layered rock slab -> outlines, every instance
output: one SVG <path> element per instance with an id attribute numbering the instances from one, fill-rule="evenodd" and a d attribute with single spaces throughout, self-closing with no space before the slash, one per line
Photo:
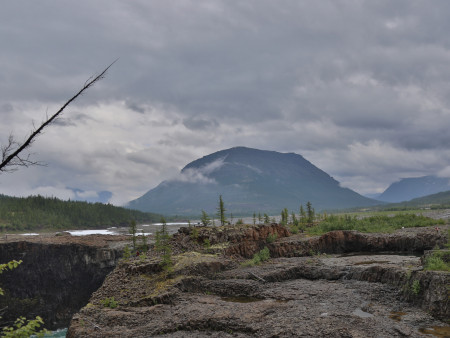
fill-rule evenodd
<path id="1" fill-rule="evenodd" d="M 402 336 L 421 337 L 420 328 L 446 326 L 427 313 L 405 302 L 401 290 L 388 284 L 342 278 L 339 267 L 344 267 L 350 274 L 363 276 L 372 267 L 363 267 L 349 263 L 348 259 L 336 257 L 317 258 L 289 258 L 277 259 L 258 267 L 233 269 L 207 276 L 192 276 L 183 278 L 170 285 L 163 293 L 168 294 L 167 303 L 151 305 L 143 303 L 139 306 L 120 306 L 116 309 L 101 308 L 95 304 L 96 300 L 74 317 L 69 333 L 70 337 L 89 336 L 93 337 L 126 336 L 132 337 L 163 336 L 185 337 L 228 336 L 246 337 L 257 336 L 294 336 L 315 337 L 319 336 L 342 337 L 391 337 Z M 383 261 L 382 267 L 386 268 L 400 261 L 411 269 L 417 268 L 420 262 L 416 257 L 392 256 L 392 264 L 387 256 L 374 256 L 375 261 Z M 309 279 L 300 278 L 291 269 L 304 270 L 308 267 L 310 272 Z M 397 312 L 403 313 L 401 320 L 397 321 L 392 316 Z M 265 283 L 252 279 L 254 274 L 268 281 Z M 337 267 L 334 272 L 330 272 L 330 266 Z M 376 267 L 381 263 L 369 263 Z"/>
<path id="2" fill-rule="evenodd" d="M 402 336 L 421 337 L 424 330 L 434 327 L 447 332 L 448 326 L 436 318 L 448 318 L 448 301 L 444 287 L 449 284 L 449 273 L 423 272 L 418 256 L 379 255 L 341 256 L 315 254 L 310 257 L 276 258 L 260 266 L 246 267 L 239 265 L 239 251 L 246 257 L 267 244 L 273 254 L 286 243 L 299 243 L 313 248 L 316 243 L 330 242 L 330 238 L 338 238 L 337 244 L 331 241 L 331 247 L 346 252 L 349 246 L 368 247 L 351 241 L 357 240 L 361 243 L 379 243 L 376 252 L 395 247 L 392 243 L 417 243 L 412 249 L 432 247 L 447 240 L 442 234 L 435 235 L 432 229 L 423 229 L 419 234 L 393 235 L 366 235 L 353 232 L 337 232 L 320 237 L 307 238 L 287 237 L 277 225 L 233 230 L 229 234 L 217 229 L 195 230 L 182 230 L 175 238 L 175 247 L 201 251 L 200 246 L 206 237 L 212 245 L 208 250 L 217 253 L 213 255 L 193 251 L 177 256 L 174 272 L 167 274 L 155 267 L 159 264 L 153 259 L 141 263 L 138 259 L 121 263 L 91 299 L 90 303 L 74 317 L 68 333 L 69 337 L 106 337 L 110 336 L 137 337 L 157 336 L 178 337 L 205 337 L 294 336 L 315 337 L 319 336 L 340 337 L 391 337 Z M 120 305 L 114 309 L 102 307 L 102 300 L 114 296 Z M 413 294 L 411 286 L 416 279 L 422 287 L 418 294 Z M 267 243 L 268 234 L 280 235 L 275 243 Z M 405 252 L 405 247 L 401 245 L 399 251 Z"/>

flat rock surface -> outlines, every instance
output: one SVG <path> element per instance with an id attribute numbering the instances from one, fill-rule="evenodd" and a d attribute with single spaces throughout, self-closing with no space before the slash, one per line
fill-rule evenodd
<path id="1" fill-rule="evenodd" d="M 42 233 L 38 235 L 9 234 L 0 236 L 0 243 L 21 242 L 19 241 L 46 244 L 61 244 L 65 245 L 74 244 L 101 247 L 107 246 L 111 248 L 120 247 L 130 243 L 130 237 L 125 235 L 94 235 L 74 236 L 67 232 L 61 232 L 57 233 Z"/>
<path id="2" fill-rule="evenodd" d="M 323 255 L 314 257 L 301 257 L 273 259 L 263 265 L 245 268 L 240 267 L 208 276 L 192 276 L 173 284 L 166 292 L 173 294 L 170 302 L 150 306 L 144 303 L 140 306 L 121 306 L 115 309 L 103 308 L 93 305 L 86 307 L 74 317 L 72 325 L 77 328 L 75 336 L 106 337 L 114 336 L 135 337 L 159 336 L 164 337 L 424 337 L 425 330 L 441 330 L 445 336 L 449 334 L 449 327 L 426 312 L 402 300 L 398 288 L 386 284 L 350 279 L 341 276 L 341 271 L 363 270 L 375 266 L 381 268 L 418 269 L 420 262 L 419 258 L 414 256 L 386 255 L 360 255 L 354 256 Z M 308 271 L 326 277 L 314 280 L 299 278 L 292 271 Z"/>

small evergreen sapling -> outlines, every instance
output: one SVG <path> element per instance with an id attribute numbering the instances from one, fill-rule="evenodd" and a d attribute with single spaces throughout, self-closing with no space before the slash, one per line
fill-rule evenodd
<path id="1" fill-rule="evenodd" d="M 220 225 L 223 226 L 226 224 L 226 218 L 225 214 L 226 208 L 225 210 L 224 203 L 222 197 L 222 195 L 220 195 L 219 198 L 219 204 L 217 210 L 217 216 L 219 217 Z"/>
<path id="2" fill-rule="evenodd" d="M 203 210 L 202 211 L 201 222 L 203 226 L 207 226 L 211 224 L 211 220 L 207 213 Z"/>
<path id="3" fill-rule="evenodd" d="M 167 225 L 164 216 L 161 220 L 162 226 L 161 224 L 161 229 L 156 232 L 155 237 L 155 250 L 161 254 L 162 260 L 161 264 L 164 270 L 171 271 L 173 263 L 172 260 L 172 250 L 169 241 L 170 241 L 170 237 L 167 230 Z"/>
<path id="4" fill-rule="evenodd" d="M 131 233 L 132 239 L 133 250 L 136 250 L 137 244 L 136 238 L 137 228 L 135 220 L 130 221 L 129 230 L 130 235 Z"/>

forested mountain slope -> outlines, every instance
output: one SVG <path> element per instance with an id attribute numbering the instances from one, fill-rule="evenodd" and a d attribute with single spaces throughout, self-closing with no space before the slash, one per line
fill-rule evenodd
<path id="1" fill-rule="evenodd" d="M 137 211 L 115 206 L 109 204 L 80 202 L 81 201 L 63 201 L 56 198 L 48 198 L 40 196 L 33 196 L 24 198 L 12 197 L 0 195 L 0 228 L 7 230 L 31 230 L 52 229 L 97 228 L 101 227 L 127 225 L 133 219 L 139 222 L 159 221 L 160 217 L 159 215 Z"/>

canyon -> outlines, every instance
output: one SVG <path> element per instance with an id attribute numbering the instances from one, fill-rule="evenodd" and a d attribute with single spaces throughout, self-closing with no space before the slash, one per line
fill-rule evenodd
<path id="1" fill-rule="evenodd" d="M 422 256 L 427 250 L 446 246 L 449 226 L 402 229 L 390 234 L 368 234 L 355 231 L 334 231 L 321 236 L 292 235 L 286 227 L 277 224 L 181 228 L 171 238 L 173 266 L 169 272 L 161 268 L 161 258 L 152 250 L 141 256 L 121 260 L 124 245 L 130 242 L 128 236 L 95 235 L 79 237 L 62 234 L 30 237 L 16 236 L 0 241 L 0 256 L 3 261 L 22 259 L 23 263 L 15 270 L 3 273 L 0 280 L 7 293 L 3 300 L 8 308 L 3 317 L 10 320 L 20 315 L 43 317 L 47 328 L 54 329 L 69 326 L 68 337 L 108 337 L 112 336 L 135 337 L 155 336 L 170 337 L 240 337 L 263 336 L 395 337 L 400 336 L 421 337 L 429 333 L 442 337 L 448 336 L 450 274 L 446 272 L 424 271 Z M 271 258 L 259 265 L 247 264 L 252 257 L 267 246 Z"/>
<path id="2" fill-rule="evenodd" d="M 167 337 L 239 337 L 270 336 L 275 337 L 294 336 L 315 337 L 319 336 L 338 337 L 422 337 L 427 334 L 444 337 L 449 335 L 448 320 L 449 316 L 448 291 L 450 276 L 448 272 L 424 271 L 420 255 L 436 246 L 444 247 L 447 242 L 448 227 L 403 229 L 391 234 L 364 234 L 354 231 L 335 231 L 322 236 L 310 237 L 303 234 L 291 235 L 286 228 L 278 224 L 198 228 L 181 228 L 171 239 L 174 266 L 169 270 L 162 269 L 160 257 L 149 252 L 146 257 L 135 257 L 120 261 L 115 270 L 107 276 L 101 288 L 94 292 L 89 302 L 72 318 L 67 337 L 107 337 L 111 336 L 136 337 L 156 336 Z M 259 265 L 250 265 L 247 260 L 266 246 L 272 258 Z"/>
<path id="3" fill-rule="evenodd" d="M 45 325 L 48 329 L 55 329 L 67 327 L 74 313 L 86 304 L 94 291 L 101 286 L 107 274 L 113 270 L 122 254 L 122 243 L 127 240 L 126 236 L 97 235 L 80 237 L 71 236 L 66 233 L 51 235 L 30 236 L 10 235 L 0 241 L 0 258 L 3 263 L 13 260 L 23 260 L 21 264 L 14 270 L 5 272 L 0 275 L 0 283 L 5 292 L 5 296 L 0 297 L 0 308 L 4 309 L 2 316 L 2 322 L 12 322 L 19 316 L 33 318 L 38 315 L 44 319 Z"/>

